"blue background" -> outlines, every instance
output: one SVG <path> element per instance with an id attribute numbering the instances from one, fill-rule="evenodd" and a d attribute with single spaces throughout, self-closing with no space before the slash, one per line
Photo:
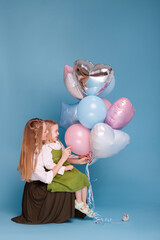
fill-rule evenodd
<path id="1" fill-rule="evenodd" d="M 21 0 L 0 0 L 0 90 L 1 136 L 0 140 L 1 150 L 0 187 L 1 191 L 0 204 L 1 217 L 0 222 L 2 239 L 17 238 L 31 239 L 38 236 L 39 239 L 55 237 L 61 237 L 66 239 L 79 238 L 97 239 L 100 234 L 101 239 L 160 239 L 160 179 L 159 114 L 160 95 L 159 90 L 160 63 L 159 59 L 160 53 L 160 33 L 159 29 L 160 17 L 160 0 L 124 0 L 120 1 L 116 0 L 83 0 L 79 1 L 67 0 L 32 0 L 25 1 Z M 130 215 L 130 221 L 124 224 L 96 225 L 90 220 L 83 220 L 73 219 L 63 224 L 50 224 L 38 226 L 19 225 L 10 221 L 10 218 L 21 214 L 21 201 L 24 183 L 20 180 L 20 176 L 16 169 L 18 164 L 23 130 L 26 122 L 31 118 L 37 117 L 59 121 L 61 106 L 61 101 L 72 104 L 77 102 L 69 94 L 63 83 L 63 70 L 65 64 L 72 66 L 77 59 L 85 59 L 95 63 L 102 63 L 111 65 L 115 71 L 116 86 L 107 98 L 111 103 L 121 97 L 129 98 L 136 110 L 134 118 L 123 130 L 131 136 L 131 142 L 128 147 L 117 155 L 107 159 L 98 160 L 95 164 L 90 167 L 90 172 L 97 211 L 104 216 L 110 216 L 118 222 L 125 211 Z M 64 130 L 60 128 L 60 138 L 63 142 Z M 80 170 L 84 171 L 86 166 L 79 166 Z"/>

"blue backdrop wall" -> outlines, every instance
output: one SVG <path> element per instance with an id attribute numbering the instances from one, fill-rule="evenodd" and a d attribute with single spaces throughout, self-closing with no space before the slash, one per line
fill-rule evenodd
<path id="1" fill-rule="evenodd" d="M 134 118 L 123 130 L 131 136 L 131 142 L 128 147 L 117 155 L 109 158 L 99 160 L 90 167 L 90 172 L 96 204 L 100 206 L 133 204 L 134 202 L 147 203 L 160 203 L 160 159 L 159 136 L 160 132 L 159 121 L 159 107 L 160 99 L 159 88 L 160 64 L 159 60 L 160 52 L 159 44 L 160 40 L 159 24 L 160 20 L 160 2 L 155 0 L 134 0 L 110 1 L 101 0 L 97 1 L 93 0 L 70 1 L 58 0 L 34 0 L 25 1 L 21 0 L 7 1 L 0 0 L 0 107 L 1 117 L 0 121 L 1 135 L 0 141 L 1 152 L 0 184 L 1 188 L 0 209 L 7 211 L 13 211 L 14 215 L 20 213 L 22 192 L 24 183 L 20 180 L 20 176 L 16 169 L 18 164 L 23 130 L 26 122 L 31 118 L 37 117 L 59 121 L 61 106 L 61 101 L 71 104 L 77 102 L 69 94 L 63 83 L 63 70 L 65 64 L 73 66 L 75 60 L 80 59 L 88 60 L 94 63 L 102 63 L 111 65 L 114 69 L 116 81 L 115 89 L 107 98 L 112 103 L 120 97 L 125 97 L 129 98 L 136 110 Z M 60 139 L 64 142 L 64 130 L 60 128 Z M 85 167 L 81 165 L 80 169 L 84 171 Z"/>

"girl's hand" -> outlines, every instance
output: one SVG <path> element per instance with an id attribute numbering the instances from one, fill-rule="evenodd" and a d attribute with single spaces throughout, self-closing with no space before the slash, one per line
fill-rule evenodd
<path id="1" fill-rule="evenodd" d="M 69 165 L 65 167 L 65 171 L 69 171 L 73 170 L 73 166 L 71 165 Z"/>
<path id="2" fill-rule="evenodd" d="M 63 150 L 62 157 L 61 158 L 65 161 L 68 159 L 71 154 L 71 147 L 67 147 L 67 148 Z"/>
<path id="3" fill-rule="evenodd" d="M 90 164 L 91 160 L 91 157 L 89 156 L 84 155 L 80 156 L 78 160 L 78 164 L 82 165 L 83 164 L 87 164 L 89 162 Z M 83 158 L 83 156 L 84 156 L 84 157 Z"/>
<path id="4" fill-rule="evenodd" d="M 90 159 L 91 161 L 91 157 L 90 154 L 85 154 L 87 155 L 80 155 L 79 158 L 82 158 L 86 157 Z"/>

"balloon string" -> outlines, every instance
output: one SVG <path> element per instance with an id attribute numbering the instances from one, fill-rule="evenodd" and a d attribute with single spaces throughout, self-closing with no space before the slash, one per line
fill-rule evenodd
<path id="1" fill-rule="evenodd" d="M 102 218 L 102 217 L 99 213 L 95 212 L 95 208 L 94 199 L 92 187 L 90 179 L 89 168 L 89 163 L 87 163 L 86 168 L 86 174 L 88 178 L 88 180 L 90 184 L 87 195 L 87 202 L 89 206 L 94 212 L 94 218 L 93 218 L 95 223 L 100 224 L 111 223 L 112 219 L 110 218 Z M 92 159 L 92 164 L 93 162 L 97 159 Z"/>
<path id="2" fill-rule="evenodd" d="M 114 219 L 114 220 L 113 222 L 112 218 L 104 218 L 97 212 L 95 210 L 94 198 L 93 193 L 90 177 L 89 170 L 89 165 L 90 165 L 96 161 L 96 159 L 92 154 L 91 152 L 90 154 L 92 161 L 87 163 L 86 168 L 86 174 L 88 178 L 88 180 L 90 184 L 87 195 L 87 202 L 91 210 L 92 209 L 94 213 L 94 218 L 93 218 L 95 223 L 104 225 L 106 223 L 115 223 L 119 224 L 120 223 L 127 222 L 129 219 L 129 215 L 125 213 L 122 217 L 122 220 L 120 221 Z"/>
<path id="3" fill-rule="evenodd" d="M 95 207 L 94 202 L 94 198 L 93 194 L 92 187 L 90 179 L 89 168 L 89 162 L 86 166 L 86 172 L 88 179 L 88 180 L 90 184 L 88 191 L 88 192 L 87 196 L 88 194 L 87 199 L 88 201 L 87 202 L 89 206 L 89 207 L 94 209 Z"/>

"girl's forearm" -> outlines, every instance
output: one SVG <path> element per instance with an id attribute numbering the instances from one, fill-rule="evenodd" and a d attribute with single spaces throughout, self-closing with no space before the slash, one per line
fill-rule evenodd
<path id="1" fill-rule="evenodd" d="M 67 161 L 71 164 L 79 164 L 79 157 L 75 158 L 68 158 Z"/>
<path id="2" fill-rule="evenodd" d="M 55 177 L 60 169 L 63 165 L 65 161 L 63 160 L 65 159 L 61 158 L 55 167 L 52 169 L 53 173 L 53 177 Z"/>

